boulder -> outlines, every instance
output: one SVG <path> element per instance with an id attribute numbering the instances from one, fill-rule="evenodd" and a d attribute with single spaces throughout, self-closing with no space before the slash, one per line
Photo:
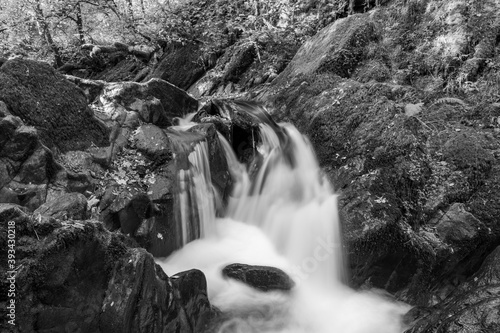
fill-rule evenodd
<path id="1" fill-rule="evenodd" d="M 199 80 L 189 88 L 188 92 L 197 98 L 204 96 L 210 95 L 219 90 L 223 94 L 226 87 L 229 93 L 233 92 L 231 88 L 233 84 L 239 82 L 243 74 L 251 65 L 256 57 L 256 44 L 242 41 L 228 47 L 224 54 L 217 62 L 217 66 L 209 71 Z"/>
<path id="2" fill-rule="evenodd" d="M 45 220 L 33 221 L 19 206 L 0 204 L 0 217 L 15 222 L 18 242 L 16 249 L 16 261 L 21 267 L 17 272 L 16 319 L 16 332 L 51 331 L 136 332 L 144 330 L 150 332 L 168 331 L 187 332 L 199 332 L 198 327 L 203 327 L 201 318 L 210 318 L 211 309 L 207 300 L 203 274 L 199 273 L 196 277 L 200 282 L 196 284 L 195 279 L 178 280 L 175 284 L 154 261 L 153 257 L 143 249 L 127 247 L 127 240 L 123 235 L 107 232 L 99 221 L 65 221 Z M 1 235 L 6 235 L 7 222 L 0 224 Z M 5 272 L 1 273 L 2 281 L 6 281 L 7 276 Z M 196 285 L 191 292 L 186 292 Z"/>
<path id="3" fill-rule="evenodd" d="M 290 121 L 309 137 L 323 169 L 339 193 L 339 211 L 351 272 L 351 284 L 355 286 L 376 287 L 385 289 L 411 304 L 429 305 L 451 293 L 456 283 L 473 274 L 493 245 L 500 240 L 500 230 L 493 217 L 498 210 L 493 194 L 498 181 L 498 152 L 500 148 L 497 133 L 463 121 L 464 114 L 472 115 L 468 103 L 458 98 L 438 98 L 427 91 L 410 86 L 363 79 L 357 71 L 370 64 L 370 59 L 382 59 L 374 52 L 373 45 L 383 46 L 378 36 L 385 33 L 374 27 L 385 22 L 376 17 L 385 15 L 382 10 L 369 14 L 358 14 L 339 20 L 321 31 L 301 48 L 290 64 L 271 85 L 262 90 L 261 98 L 267 102 L 276 121 Z M 417 113 L 405 114 L 405 107 L 410 104 L 420 106 Z M 363 30 L 367 35 L 354 43 L 354 36 Z M 353 56 L 341 67 L 343 52 Z M 452 220 L 443 217 L 448 211 L 453 216 Z M 421 293 L 422 287 L 430 292 Z M 437 228 L 438 220 L 443 223 Z"/>
<path id="4" fill-rule="evenodd" d="M 93 143 L 97 145 L 103 145 L 107 140 L 107 129 L 93 115 L 87 104 L 86 96 L 77 86 L 67 80 L 47 64 L 23 59 L 14 59 L 6 62 L 0 69 L 0 100 L 6 103 L 12 115 L 20 117 L 27 126 L 32 126 L 37 129 L 44 144 L 50 147 L 56 147 L 62 151 L 75 150 L 82 150 L 88 147 Z"/>
<path id="5" fill-rule="evenodd" d="M 103 103 L 105 113 L 109 114 L 113 114 L 122 110 L 133 111 L 138 113 L 143 121 L 150 122 L 159 126 L 171 126 L 173 117 L 182 117 L 197 110 L 198 102 L 182 90 L 170 83 L 163 80 L 154 78 L 144 83 L 126 82 L 114 83 L 110 83 L 105 86 L 99 100 Z"/>
<path id="6" fill-rule="evenodd" d="M 70 192 L 84 193 L 93 188 L 93 181 L 88 173 L 82 173 L 84 165 L 79 169 L 73 164 L 77 172 L 67 170 L 55 160 L 53 153 L 41 141 L 40 132 L 33 127 L 24 125 L 18 117 L 8 115 L 0 119 L 0 202 L 8 202 L 23 205 L 31 210 L 35 210 L 46 201 L 56 200 L 60 196 Z M 86 216 L 77 214 L 81 219 Z"/>
<path id="7" fill-rule="evenodd" d="M 223 268 L 222 273 L 225 277 L 231 278 L 242 282 L 254 288 L 265 292 L 277 290 L 288 291 L 294 287 L 295 283 L 285 272 L 277 268 L 269 266 L 260 266 L 241 264 L 234 263 L 236 264 L 231 264 Z"/>
<path id="8" fill-rule="evenodd" d="M 34 211 L 35 215 L 39 214 L 41 215 L 50 216 L 57 219 L 68 220 L 66 219 L 78 220 L 82 220 L 86 219 L 87 215 L 87 199 L 83 194 L 79 193 L 67 193 L 45 203 Z"/>
<path id="9" fill-rule="evenodd" d="M 167 81 L 181 89 L 186 90 L 202 76 L 209 67 L 202 63 L 200 59 L 204 54 L 200 48 L 199 44 L 192 43 L 182 44 L 171 43 L 171 46 L 166 49 L 155 67 L 146 78 L 145 81 L 149 80 L 153 78 L 158 78 Z"/>
<path id="10" fill-rule="evenodd" d="M 487 227 L 473 215 L 465 210 L 464 204 L 454 203 L 438 222 L 435 226 L 437 234 L 447 243 L 454 244 L 472 241 L 474 238 L 478 237 L 482 229 Z"/>
<path id="11" fill-rule="evenodd" d="M 263 106 L 257 103 L 240 100 L 218 99 L 208 100 L 195 116 L 193 120 L 203 123 L 212 123 L 215 127 L 226 139 L 231 145 L 238 158 L 245 163 L 250 163 L 257 152 L 256 147 L 259 141 L 259 124 L 266 121 L 258 117 L 265 113 Z M 256 110 L 260 110 L 260 115 L 255 117 L 252 112 Z"/>
<path id="12" fill-rule="evenodd" d="M 144 220 L 151 217 L 154 213 L 154 208 L 149 196 L 138 187 L 133 187 L 122 189 L 122 191 L 117 191 L 118 187 L 110 186 L 101 200 L 100 205 L 101 214 L 100 217 L 103 221 L 106 228 L 112 231 L 120 229 L 122 233 L 133 236 L 143 221 Z"/>
<path id="13" fill-rule="evenodd" d="M 135 56 L 128 55 L 123 52 L 117 52 L 107 55 L 99 54 L 106 67 L 98 73 L 92 73 L 92 79 L 101 80 L 109 82 L 131 81 L 135 81 L 136 77 L 143 71 L 148 68 L 147 63 L 139 59 Z"/>
<path id="14" fill-rule="evenodd" d="M 437 329 L 441 332 L 446 333 L 450 333 L 469 332 L 473 333 L 488 332 L 498 332 L 500 329 L 500 292 L 500 247 L 497 247 L 486 259 L 479 270 L 446 299 L 431 308 L 417 308 L 413 309 L 405 316 L 407 321 L 412 328 L 407 330 L 406 333 L 417 333 L 432 332 Z"/>
<path id="15" fill-rule="evenodd" d="M 155 215 L 144 221 L 135 234 L 135 238 L 141 246 L 147 249 L 154 257 L 166 257 L 180 247 L 179 235 L 180 235 L 179 225 L 176 221 L 175 194 L 177 181 L 176 168 L 175 163 L 170 163 L 160 167 L 157 171 L 157 175 L 155 178 L 155 182 L 148 187 L 148 194 L 157 209 Z"/>
<path id="16" fill-rule="evenodd" d="M 145 330 L 149 332 L 168 331 L 194 332 L 189 326 L 185 317 L 181 315 L 182 309 L 175 298 L 175 291 L 168 277 L 154 261 L 152 257 L 144 249 L 129 249 L 116 263 L 108 284 L 102 304 L 102 313 L 99 317 L 99 328 L 101 332 L 135 332 Z"/>
<path id="17" fill-rule="evenodd" d="M 40 142 L 39 133 L 34 127 L 25 126 L 19 118 L 11 115 L 8 115 L 0 119 L 0 202 L 9 202 L 23 205 L 33 210 L 40 206 L 46 199 L 48 188 L 48 184 L 52 181 L 54 176 L 61 168 L 54 160 L 52 153 L 49 149 Z"/>
<path id="18" fill-rule="evenodd" d="M 145 154 L 149 159 L 156 162 L 160 161 L 164 161 L 168 160 L 172 158 L 171 145 L 168 137 L 163 131 L 163 130 L 156 126 L 151 124 L 146 124 L 139 127 L 135 133 L 133 137 L 135 143 L 135 147 L 141 152 Z"/>
<path id="19" fill-rule="evenodd" d="M 207 330 L 208 325 L 214 314 L 207 295 L 207 283 L 204 273 L 197 269 L 193 269 L 175 274 L 171 278 L 174 287 L 178 292 L 176 296 L 180 304 L 186 312 L 190 314 L 190 325 L 194 332 L 203 332 Z"/>
<path id="20" fill-rule="evenodd" d="M 342 77 L 350 77 L 354 72 L 357 66 L 364 57 L 367 51 L 367 47 L 370 42 L 380 38 L 375 25 L 367 15 L 357 14 L 338 20 L 321 30 L 312 38 L 306 41 L 299 49 L 292 60 L 288 65 L 283 72 L 278 75 L 273 84 L 280 84 L 293 81 L 296 77 L 310 75 L 314 73 L 320 74 L 325 72 L 338 75 Z"/>

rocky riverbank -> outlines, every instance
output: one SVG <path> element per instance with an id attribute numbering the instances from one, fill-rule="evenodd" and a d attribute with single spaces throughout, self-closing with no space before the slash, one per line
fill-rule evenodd
<path id="1" fill-rule="evenodd" d="M 241 39 L 224 48 L 213 68 L 171 68 L 193 48 L 192 44 L 166 50 L 163 60 L 140 82 L 107 82 L 62 75 L 46 64 L 20 59 L 6 61 L 0 68 L 0 219 L 4 236 L 8 221 L 15 221 L 19 331 L 62 331 L 79 327 L 84 331 L 124 332 L 172 330 L 199 332 L 219 313 L 207 301 L 205 276 L 196 270 L 169 277 L 154 263 L 153 256 L 166 256 L 179 247 L 175 211 L 176 173 L 189 168 L 188 153 L 202 140 L 209 142 L 212 180 L 222 195 L 220 209 L 231 188 L 230 174 L 215 129 L 227 137 L 244 162 L 253 153 L 257 124 L 239 113 L 228 119 L 218 106 L 220 99 L 249 98 L 263 102 L 277 121 L 290 121 L 309 137 L 325 173 L 338 193 L 345 249 L 350 269 L 349 284 L 356 288 L 380 288 L 416 307 L 405 316 L 413 332 L 495 332 L 499 330 L 498 266 L 500 169 L 500 66 L 498 4 L 494 1 L 388 1 L 332 22 L 296 50 L 288 49 L 293 59 L 263 37 L 250 45 Z M 194 119 L 200 123 L 181 136 L 175 129 L 179 118 L 202 107 Z M 8 238 L 1 236 L 3 249 Z"/>

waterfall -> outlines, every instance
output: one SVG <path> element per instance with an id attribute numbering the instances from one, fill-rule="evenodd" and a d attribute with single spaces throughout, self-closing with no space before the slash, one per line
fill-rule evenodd
<path id="1" fill-rule="evenodd" d="M 224 152 L 233 180 L 233 187 L 224 216 L 215 219 L 215 212 L 209 209 L 212 190 L 209 185 L 210 167 L 208 163 L 206 145 L 200 143 L 189 156 L 191 166 L 188 173 L 183 172 L 184 182 L 194 184 L 190 199 L 184 199 L 185 209 L 194 202 L 198 204 L 197 213 L 200 219 L 200 229 L 204 231 L 202 238 L 190 242 L 169 257 L 158 262 L 169 275 L 195 267 L 202 270 L 207 277 L 209 298 L 214 305 L 229 315 L 229 319 L 220 325 L 218 332 L 284 332 L 393 333 L 403 332 L 399 317 L 408 310 L 406 306 L 387 301 L 373 293 L 353 291 L 342 284 L 344 270 L 336 195 L 328 182 L 323 176 L 309 141 L 290 124 L 278 124 L 265 120 L 269 117 L 260 115 L 259 120 L 264 120 L 259 127 L 259 139 L 256 161 L 258 168 L 253 174 L 238 159 L 230 144 L 219 133 L 219 140 Z M 222 278 L 221 269 L 231 263 L 275 266 L 287 272 L 297 284 L 291 293 L 257 291 L 237 281 Z M 246 111 L 259 113 L 248 104 L 244 104 Z"/>
<path id="2" fill-rule="evenodd" d="M 210 182 L 211 178 L 208 151 L 208 145 L 206 141 L 201 141 L 195 145 L 193 150 L 188 156 L 190 166 L 188 170 L 179 169 L 178 178 L 178 207 L 180 215 L 179 220 L 182 232 L 182 246 L 198 238 L 206 236 L 214 225 L 215 217 L 214 189 Z"/>

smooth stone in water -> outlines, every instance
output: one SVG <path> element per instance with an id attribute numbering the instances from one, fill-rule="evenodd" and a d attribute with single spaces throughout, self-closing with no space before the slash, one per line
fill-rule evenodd
<path id="1" fill-rule="evenodd" d="M 287 291 L 292 289 L 294 287 L 295 283 L 285 272 L 277 268 L 269 266 L 258 266 L 235 263 L 227 266 L 222 270 L 223 276 L 238 280 L 254 288 L 262 291 L 283 290 Z"/>

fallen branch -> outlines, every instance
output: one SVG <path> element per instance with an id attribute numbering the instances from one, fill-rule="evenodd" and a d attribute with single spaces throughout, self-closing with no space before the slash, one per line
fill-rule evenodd
<path id="1" fill-rule="evenodd" d="M 65 75 L 66 79 L 75 84 L 82 89 L 87 97 L 88 102 L 90 103 L 94 101 L 96 97 L 100 95 L 103 89 L 107 83 L 106 81 L 98 80 L 91 80 L 85 79 L 70 75 Z"/>
<path id="2" fill-rule="evenodd" d="M 60 72 L 66 74 L 76 69 L 84 69 L 88 67 L 82 65 L 71 63 L 67 63 L 57 69 Z"/>
<path id="3" fill-rule="evenodd" d="M 133 55 L 145 61 L 149 61 L 154 53 L 154 48 L 147 46 L 131 46 L 120 42 L 116 42 L 112 45 L 105 45 L 85 44 L 80 47 L 85 50 L 91 50 L 90 56 L 93 57 L 101 53 L 109 53 L 122 52 Z"/>

